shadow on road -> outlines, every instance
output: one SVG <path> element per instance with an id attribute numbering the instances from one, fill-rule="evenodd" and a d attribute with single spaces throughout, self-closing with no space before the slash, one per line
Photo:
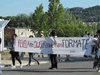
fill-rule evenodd
<path id="1" fill-rule="evenodd" d="M 94 61 L 94 58 L 93 57 L 91 58 L 77 57 L 71 57 L 70 59 L 66 61 L 65 58 L 61 58 L 61 61 L 60 62 L 58 61 L 60 63 L 63 63 L 70 62 L 68 63 L 73 62 L 81 62 L 90 61 Z"/>

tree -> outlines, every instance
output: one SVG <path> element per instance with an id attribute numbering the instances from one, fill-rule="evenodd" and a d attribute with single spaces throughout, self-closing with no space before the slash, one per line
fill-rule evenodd
<path id="1" fill-rule="evenodd" d="M 33 18 L 33 13 L 30 13 L 28 17 L 28 21 L 29 25 L 28 27 L 29 27 L 33 24 L 33 20 L 32 16 Z"/>
<path id="2" fill-rule="evenodd" d="M 93 24 L 93 28 L 94 34 L 96 34 L 97 28 L 96 24 Z"/>
<path id="3" fill-rule="evenodd" d="M 71 22 L 72 18 L 72 14 L 69 10 L 65 9 L 64 10 L 64 21 L 65 19 L 64 23 L 68 23 L 67 24 Z"/>
<path id="4" fill-rule="evenodd" d="M 17 27 L 27 27 L 29 24 L 28 19 L 28 15 L 24 14 L 20 14 L 16 16 L 16 20 L 17 24 L 16 22 Z"/>
<path id="5" fill-rule="evenodd" d="M 63 24 L 64 18 L 63 14 L 64 10 L 62 4 L 60 4 L 60 0 L 49 0 L 50 3 L 49 4 L 48 17 L 48 22 L 49 28 L 59 30 L 60 28 Z"/>
<path id="6" fill-rule="evenodd" d="M 44 14 L 43 9 L 43 7 L 41 3 L 38 8 L 37 6 L 36 9 L 32 16 L 33 22 L 30 26 L 32 30 L 35 34 L 37 32 L 39 33 L 35 36 L 39 36 L 40 35 L 40 31 L 45 31 L 45 34 L 48 29 L 47 25 L 48 19 L 47 13 L 45 12 Z"/>
<path id="7" fill-rule="evenodd" d="M 48 17 L 47 12 L 46 12 L 42 14 L 41 23 L 41 30 L 44 31 L 44 36 L 48 36 L 49 32 L 48 29 L 49 31 L 48 22 Z"/>
<path id="8" fill-rule="evenodd" d="M 97 29 L 100 29 L 100 22 L 98 22 L 97 27 Z"/>

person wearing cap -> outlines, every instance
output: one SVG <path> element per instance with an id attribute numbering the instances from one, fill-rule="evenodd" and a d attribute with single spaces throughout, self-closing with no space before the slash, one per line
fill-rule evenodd
<path id="1" fill-rule="evenodd" d="M 96 43 L 96 46 L 98 46 L 98 50 L 97 54 L 98 60 L 98 68 L 97 72 L 100 72 L 100 29 L 98 30 L 96 31 L 98 32 L 96 32 L 98 36 L 98 37 L 97 41 L 94 41 L 96 40 L 92 41 Z"/>

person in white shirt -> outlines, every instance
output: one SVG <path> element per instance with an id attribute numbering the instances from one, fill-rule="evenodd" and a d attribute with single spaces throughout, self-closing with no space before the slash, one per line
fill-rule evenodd
<path id="1" fill-rule="evenodd" d="M 87 37 L 88 39 L 88 33 L 89 32 L 85 31 L 85 35 L 82 37 Z M 84 58 L 85 56 L 87 58 L 88 57 L 85 52 Z"/>
<path id="2" fill-rule="evenodd" d="M 49 69 L 51 69 L 56 68 L 57 70 L 57 54 L 50 54 L 51 66 Z M 55 31 L 53 29 L 52 32 L 50 34 L 51 38 L 50 36 L 51 39 L 50 43 L 53 47 L 54 44 L 56 44 L 55 35 Z M 53 48 L 49 49 L 52 50 L 52 49 Z M 51 52 L 52 52 L 52 51 L 51 50 Z"/>
<path id="3" fill-rule="evenodd" d="M 97 48 L 96 43 L 92 42 L 94 41 L 97 41 L 98 37 L 97 35 L 94 35 L 94 37 L 91 44 L 92 49 L 91 53 L 94 53 L 95 51 L 96 46 Z"/>

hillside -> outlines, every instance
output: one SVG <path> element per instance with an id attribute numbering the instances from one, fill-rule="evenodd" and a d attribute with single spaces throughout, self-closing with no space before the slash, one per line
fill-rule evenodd
<path id="1" fill-rule="evenodd" d="M 79 15 L 81 20 L 85 22 L 99 22 L 100 20 L 100 6 L 96 5 L 98 6 L 95 6 L 83 9 L 84 8 L 78 7 L 68 9 L 73 13 L 71 14 L 73 14 L 77 16 Z"/>

